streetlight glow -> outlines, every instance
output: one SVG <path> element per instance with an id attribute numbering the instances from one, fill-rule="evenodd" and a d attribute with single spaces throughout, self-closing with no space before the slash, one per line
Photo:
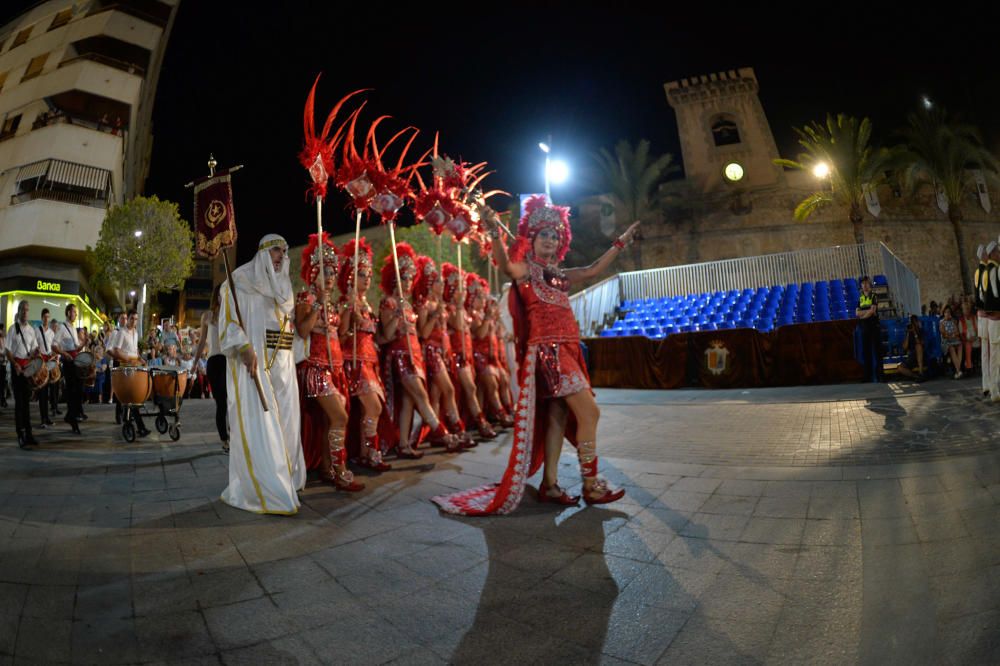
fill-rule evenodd
<path id="1" fill-rule="evenodd" d="M 550 148 L 548 144 L 544 142 L 539 142 L 538 146 L 543 152 L 547 154 L 550 152 Z"/>
<path id="2" fill-rule="evenodd" d="M 828 165 L 824 162 L 820 162 L 814 166 L 812 171 L 814 176 L 819 179 L 822 179 L 828 177 L 830 173 L 830 169 Z"/>
<path id="3" fill-rule="evenodd" d="M 552 184 L 559 185 L 567 181 L 569 177 L 569 167 L 563 160 L 551 160 L 547 166 L 547 171 L 548 179 Z"/>
<path id="4" fill-rule="evenodd" d="M 927 95 L 923 95 L 921 99 L 924 108 L 928 110 L 932 108 L 933 105 L 931 100 Z"/>
<path id="5" fill-rule="evenodd" d="M 144 233 L 140 230 L 135 230 L 134 232 L 134 236 L 139 239 L 142 235 Z"/>

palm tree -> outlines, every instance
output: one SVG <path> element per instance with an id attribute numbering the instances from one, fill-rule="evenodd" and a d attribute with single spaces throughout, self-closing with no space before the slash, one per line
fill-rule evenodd
<path id="1" fill-rule="evenodd" d="M 802 128 L 793 128 L 804 151 L 797 160 L 775 159 L 775 165 L 804 170 L 811 170 L 821 163 L 828 167 L 831 190 L 820 189 L 801 201 L 794 210 L 794 219 L 801 221 L 828 204 L 835 203 L 847 208 L 856 244 L 864 244 L 863 205 L 866 187 L 875 185 L 884 179 L 884 167 L 889 157 L 888 151 L 871 146 L 871 121 L 867 118 L 860 119 L 840 113 L 835 118 L 828 113 L 825 125 L 814 121 Z"/>
<path id="2" fill-rule="evenodd" d="M 907 115 L 907 126 L 899 132 L 905 143 L 896 150 L 895 160 L 903 175 L 903 181 L 911 194 L 923 185 L 930 185 L 935 193 L 942 192 L 947 200 L 947 214 L 952 226 L 957 246 L 960 272 L 962 277 L 964 293 L 968 294 L 972 292 L 965 249 L 962 204 L 965 195 L 977 189 L 974 170 L 980 169 L 992 180 L 996 181 L 1000 165 L 994 155 L 984 146 L 978 130 L 973 126 L 950 120 L 944 110 L 926 108 Z"/>
<path id="3" fill-rule="evenodd" d="M 634 147 L 625 139 L 618 141 L 612 155 L 605 147 L 591 155 L 598 167 L 594 189 L 609 196 L 616 214 L 616 223 L 622 230 L 634 221 L 649 221 L 654 217 L 661 203 L 657 188 L 665 178 L 678 170 L 678 166 L 673 164 L 673 155 L 667 153 L 657 156 L 650 156 L 650 141 L 643 139 Z M 637 243 L 635 247 L 637 265 L 641 266 L 641 246 Z"/>

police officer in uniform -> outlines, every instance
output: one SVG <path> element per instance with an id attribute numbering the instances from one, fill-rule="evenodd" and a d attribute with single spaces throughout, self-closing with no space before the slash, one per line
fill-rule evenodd
<path id="1" fill-rule="evenodd" d="M 876 295 L 872 291 L 871 279 L 867 276 L 863 276 L 860 281 L 862 291 L 860 295 L 856 315 L 860 320 L 862 347 L 865 365 L 865 377 L 866 381 L 878 382 L 882 380 L 881 332 L 879 322 L 877 309 L 878 303 Z"/>
<path id="2" fill-rule="evenodd" d="M 15 420 L 19 447 L 24 448 L 38 445 L 32 434 L 29 405 L 32 395 L 32 391 L 28 378 L 24 373 L 24 369 L 31 360 L 39 356 L 37 339 L 34 330 L 28 321 L 28 313 L 29 305 L 27 301 L 20 301 L 16 321 L 8 330 L 5 349 L 5 354 L 10 362 L 12 374 L 12 387 L 15 403 Z"/>

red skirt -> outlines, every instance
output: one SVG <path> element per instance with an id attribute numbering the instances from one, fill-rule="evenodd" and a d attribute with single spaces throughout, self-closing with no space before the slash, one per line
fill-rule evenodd
<path id="1" fill-rule="evenodd" d="M 541 399 L 565 397 L 591 388 L 585 362 L 578 342 L 565 342 L 561 343 L 543 343 L 537 345 L 537 361 L 536 365 L 537 385 L 537 397 Z"/>

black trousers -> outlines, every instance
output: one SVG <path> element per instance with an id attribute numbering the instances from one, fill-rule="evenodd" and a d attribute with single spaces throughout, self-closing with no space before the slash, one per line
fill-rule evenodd
<path id="1" fill-rule="evenodd" d="M 66 420 L 76 420 L 82 413 L 82 398 L 83 392 L 82 379 L 76 366 L 72 359 L 64 359 L 62 365 L 62 371 L 65 384 L 65 388 L 64 393 L 67 405 Z"/>
<path id="2" fill-rule="evenodd" d="M 5 363 L 0 363 L 0 404 L 6 405 L 7 379 L 7 367 Z"/>
<path id="3" fill-rule="evenodd" d="M 35 394 L 39 404 L 40 418 L 40 422 L 44 424 L 49 421 L 50 395 L 50 391 L 55 388 L 53 385 L 47 385 L 37 390 Z"/>
<path id="4" fill-rule="evenodd" d="M 32 393 L 27 376 L 13 372 L 12 383 L 12 387 L 15 404 L 15 419 L 16 429 L 19 434 L 30 435 L 32 432 L 29 405 L 32 398 Z"/>
<path id="5" fill-rule="evenodd" d="M 47 396 L 49 400 L 50 413 L 56 413 L 58 408 L 58 404 L 64 380 L 60 378 L 60 381 L 54 384 L 50 384 L 46 387 L 47 391 Z"/>
<path id="6" fill-rule="evenodd" d="M 226 377 L 227 361 L 225 355 L 217 354 L 207 359 L 207 374 L 216 406 L 216 424 L 221 441 L 229 441 L 229 432 L 227 414 L 227 390 Z"/>
<path id="7" fill-rule="evenodd" d="M 883 363 L 881 347 L 881 330 L 877 319 L 861 321 L 861 331 L 862 347 L 865 364 L 865 381 L 874 382 L 881 382 L 883 378 Z"/>

